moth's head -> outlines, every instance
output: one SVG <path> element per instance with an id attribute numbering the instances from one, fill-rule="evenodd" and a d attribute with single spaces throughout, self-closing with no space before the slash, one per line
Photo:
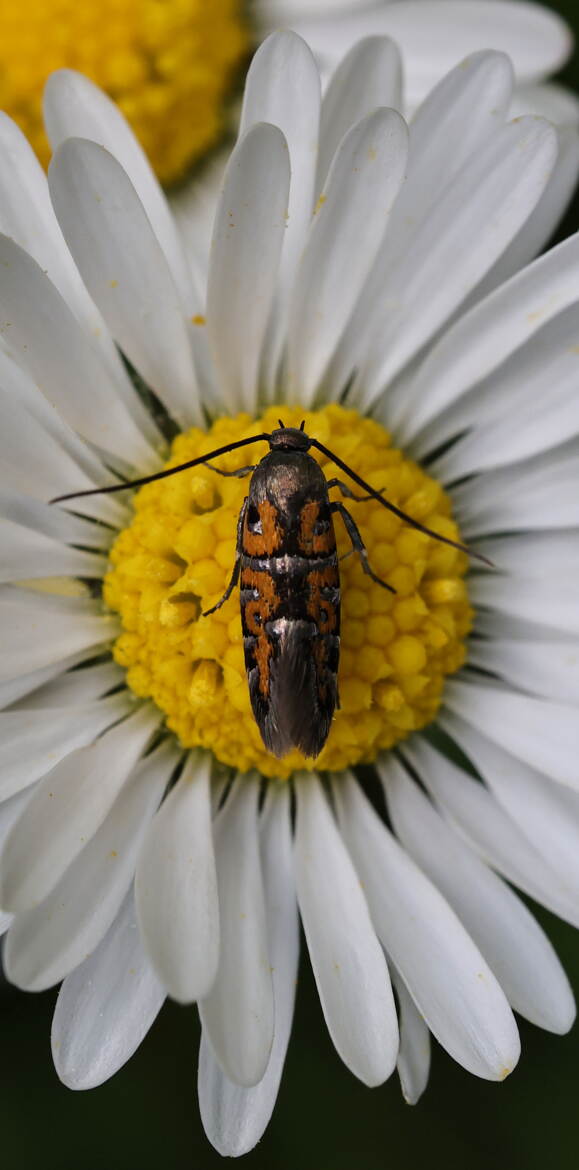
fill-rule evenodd
<path id="1" fill-rule="evenodd" d="M 280 424 L 280 428 L 273 431 L 269 437 L 270 450 L 305 451 L 309 450 L 311 444 L 311 440 L 304 430 L 305 420 L 301 423 L 300 428 L 284 427 L 282 420 L 279 420 Z"/>

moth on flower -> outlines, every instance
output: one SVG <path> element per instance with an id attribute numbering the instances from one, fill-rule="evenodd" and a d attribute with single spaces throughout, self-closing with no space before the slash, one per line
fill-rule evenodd
<path id="1" fill-rule="evenodd" d="M 334 453 L 305 433 L 305 419 L 299 428 L 285 427 L 280 419 L 280 429 L 227 445 L 197 459 L 135 481 L 57 497 L 51 503 L 141 486 L 201 464 L 211 466 L 208 460 L 260 439 L 270 442 L 270 451 L 259 463 L 230 472 L 211 467 L 221 476 L 253 476 L 238 516 L 236 554 L 231 579 L 220 600 L 202 616 L 208 616 L 222 606 L 239 582 L 246 669 L 253 712 L 266 749 L 281 759 L 296 747 L 307 757 L 317 757 L 325 745 L 339 700 L 337 682 L 340 640 L 340 581 L 333 516 L 340 514 L 365 574 L 393 594 L 397 591 L 373 572 L 357 523 L 342 502 L 329 500 L 329 488 L 337 487 L 344 497 L 360 501 L 374 499 L 415 529 L 490 564 L 485 557 L 419 523 L 385 499 Z M 338 478 L 327 480 L 315 460 L 307 454 L 312 445 L 329 457 L 369 494 L 359 497 Z"/>

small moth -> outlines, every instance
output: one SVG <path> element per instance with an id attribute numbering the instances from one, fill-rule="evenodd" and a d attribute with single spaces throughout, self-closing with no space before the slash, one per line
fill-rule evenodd
<path id="1" fill-rule="evenodd" d="M 140 486 L 202 464 L 223 476 L 252 477 L 238 517 L 236 553 L 230 581 L 220 601 L 202 616 L 212 613 L 226 601 L 239 582 L 246 669 L 252 709 L 266 749 L 280 759 L 296 747 L 307 757 L 317 757 L 327 741 L 335 709 L 339 704 L 337 681 L 340 641 L 340 581 L 333 517 L 340 514 L 364 572 L 385 589 L 395 591 L 372 571 L 358 527 L 343 502 L 329 499 L 329 490 L 336 487 L 344 497 L 356 500 L 374 499 L 415 529 L 488 563 L 484 557 L 420 524 L 388 501 L 327 448 L 300 428 L 285 427 L 280 419 L 280 429 L 237 441 L 183 464 L 137 480 L 57 497 L 51 503 Z M 270 449 L 259 463 L 228 473 L 213 467 L 209 460 L 257 441 L 268 441 Z M 360 497 L 339 479 L 327 480 L 315 459 L 308 452 L 313 447 L 325 455 L 367 493 Z"/>

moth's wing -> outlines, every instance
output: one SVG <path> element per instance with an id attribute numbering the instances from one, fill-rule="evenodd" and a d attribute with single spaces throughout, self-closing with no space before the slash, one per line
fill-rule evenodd
<path id="1" fill-rule="evenodd" d="M 289 621 L 281 620 L 271 634 L 274 648 L 270 666 L 269 698 L 265 702 L 255 679 L 250 678 L 250 693 L 255 716 L 266 748 L 280 759 L 295 747 L 310 758 L 319 755 L 327 739 L 338 697 L 336 673 L 321 661 L 320 648 L 321 638 L 312 622 L 295 620 Z"/>

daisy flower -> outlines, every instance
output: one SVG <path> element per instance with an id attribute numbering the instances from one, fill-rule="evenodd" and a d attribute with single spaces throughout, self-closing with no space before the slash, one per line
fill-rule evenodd
<path id="1" fill-rule="evenodd" d="M 57 1073 L 72 1089 L 90 1088 L 111 1076 L 138 1047 L 167 996 L 200 1006 L 199 1101 L 205 1131 L 219 1152 L 242 1155 L 260 1139 L 274 1106 L 292 1025 L 301 918 L 326 1024 L 341 1060 L 367 1085 L 379 1085 L 397 1068 L 406 1100 L 417 1102 L 428 1080 L 430 1035 L 476 1076 L 500 1081 L 518 1062 L 519 1042 L 513 1010 L 550 1031 L 565 1033 L 574 1018 L 573 996 L 553 949 L 511 883 L 568 921 L 579 924 L 579 858 L 576 494 L 579 236 L 535 259 L 578 172 L 578 139 L 531 115 L 508 122 L 514 74 L 506 56 L 477 53 L 447 75 L 425 100 L 409 129 L 395 108 L 400 64 L 390 41 L 372 37 L 350 51 L 321 101 L 319 73 L 306 43 L 288 31 L 265 41 L 248 74 L 240 131 L 217 207 L 208 273 L 189 271 L 165 198 L 121 114 L 93 84 L 73 72 L 55 74 L 46 91 L 46 126 L 54 151 L 48 181 L 11 120 L 0 121 L 0 237 L 2 587 L 0 881 L 7 977 L 22 989 L 39 990 L 61 983 L 51 1037 Z M 218 472 L 204 465 L 117 495 L 91 495 L 51 508 L 48 498 L 145 476 L 275 428 L 280 415 L 286 425 L 299 425 L 407 514 L 449 540 L 467 540 L 496 564 L 492 570 L 403 523 L 373 499 L 350 503 L 373 569 L 395 592 L 371 580 L 339 530 L 343 611 L 339 708 L 321 756 L 275 758 L 266 751 L 249 704 L 237 595 L 207 617 L 227 586 L 234 561 L 236 520 L 248 483 L 234 474 L 266 453 L 257 441 L 218 459 Z M 328 480 L 339 469 L 316 451 Z"/>

